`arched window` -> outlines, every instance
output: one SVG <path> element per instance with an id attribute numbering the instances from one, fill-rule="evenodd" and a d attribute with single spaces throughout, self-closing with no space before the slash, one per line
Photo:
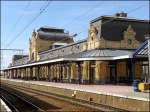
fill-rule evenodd
<path id="1" fill-rule="evenodd" d="M 34 53 L 32 53 L 32 59 L 34 59 Z"/>

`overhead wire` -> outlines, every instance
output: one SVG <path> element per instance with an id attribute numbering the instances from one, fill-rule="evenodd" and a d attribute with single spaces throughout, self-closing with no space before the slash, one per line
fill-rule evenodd
<path id="1" fill-rule="evenodd" d="M 40 13 L 32 19 L 32 20 L 28 25 L 27 24 L 25 28 L 24 26 L 24 28 L 16 37 L 15 35 L 15 39 L 11 41 L 8 45 L 8 47 L 11 43 L 12 45 L 12 42 L 16 40 L 29 26 L 43 13 L 49 5 L 51 3 L 47 4 L 44 8 L 41 8 Z M 145 5 L 142 5 L 133 9 L 129 11 L 128 10 L 128 14 L 133 12 L 137 10 L 142 8 L 148 4 L 143 4 Z M 103 23 L 101 24 L 105 24 L 114 20 L 115 19 L 117 18 L 115 17 L 110 20 Z M 77 34 L 79 35 L 84 32 L 88 30 L 87 29 L 82 31 L 78 33 Z M 17 22 L 16 24 L 18 24 Z M 79 17 L 79 16 L 78 15 L 78 17 Z M 81 16 L 80 15 L 80 17 L 81 17 Z M 74 38 L 74 37 L 73 36 L 73 38 Z M 60 41 L 61 41 L 61 40 L 60 39 Z"/>
<path id="2" fill-rule="evenodd" d="M 48 7 L 51 3 L 53 1 L 48 1 L 48 2 L 45 6 L 41 8 L 39 13 L 25 26 L 21 31 L 22 32 L 20 32 L 15 36 L 14 37 L 7 45 L 7 47 L 11 45 L 18 37 L 19 39 L 19 37 L 31 24 L 36 20 L 37 20 L 38 17 L 43 13 L 44 13 L 44 12 Z"/>
<path id="3" fill-rule="evenodd" d="M 104 4 L 102 3 L 104 2 L 99 2 L 99 3 L 88 9 L 87 11 L 80 15 L 72 19 L 71 21 L 64 25 L 65 26 L 71 25 L 73 22 L 74 21 L 75 21 L 79 18 L 80 18 L 85 15 L 86 15 L 90 12 L 98 7 L 99 7 Z"/>
<path id="4" fill-rule="evenodd" d="M 144 4 L 142 5 L 141 5 L 135 8 L 128 11 L 126 12 L 129 14 L 137 10 L 142 8 L 147 5 L 149 4 Z M 115 17 L 112 16 L 112 20 L 111 18 L 110 20 L 103 23 L 100 25 L 107 24 L 105 23 L 111 22 L 117 18 L 118 17 L 113 16 Z M 79 35 L 84 32 L 88 30 L 87 28 L 83 30 L 76 34 Z"/>
<path id="5" fill-rule="evenodd" d="M 145 5 L 141 5 L 135 8 L 128 11 L 127 13 L 129 14 L 137 10 L 142 8 L 148 4 L 143 4 Z M 116 19 L 118 17 L 113 16 L 115 17 L 112 16 L 113 18 L 101 24 L 102 25 L 110 22 Z M 87 28 L 83 30 L 76 34 L 79 35 L 84 32 L 88 30 Z M 65 40 L 69 38 L 65 38 L 63 39 L 62 39 L 56 42 L 60 42 Z M 72 38 L 75 38 L 77 36 L 72 36 Z"/>
<path id="6" fill-rule="evenodd" d="M 45 8 L 41 10 L 39 14 L 25 27 L 23 31 L 18 34 L 17 37 L 19 37 L 24 31 L 24 30 L 28 28 L 30 24 L 36 20 L 46 9 L 50 3 L 48 4 L 47 4 Z M 142 5 L 131 10 L 127 12 L 128 14 L 141 8 L 142 8 L 148 4 L 143 4 L 145 5 Z M 112 21 L 115 19 L 116 19 L 115 15 L 112 19 L 103 23 L 102 24 L 102 25 Z M 83 30 L 76 34 L 79 35 L 84 32 L 88 30 L 87 28 Z M 61 39 L 60 41 L 62 41 Z M 79 17 L 79 16 L 78 15 L 78 17 Z M 81 16 L 80 15 L 80 17 L 81 17 Z M 74 38 L 74 37 L 73 36 L 73 38 Z M 9 45 L 9 44 L 8 43 L 8 45 Z"/>
<path id="7" fill-rule="evenodd" d="M 24 16 L 24 13 L 21 13 L 21 14 L 18 18 L 14 24 L 11 29 L 11 31 L 8 35 L 7 37 L 10 37 L 12 35 L 12 31 L 13 33 L 16 29 L 19 23 Z M 24 12 L 28 9 L 31 3 L 31 1 L 28 1 L 28 2 L 24 8 L 23 11 Z"/>

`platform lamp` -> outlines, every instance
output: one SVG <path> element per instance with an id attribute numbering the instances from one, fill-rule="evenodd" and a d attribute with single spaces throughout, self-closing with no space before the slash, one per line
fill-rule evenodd
<path id="1" fill-rule="evenodd" d="M 149 65 L 148 70 L 148 83 L 150 83 L 150 35 L 148 34 L 149 35 L 145 35 L 145 37 L 148 42 L 148 62 L 149 64 L 148 67 Z"/>

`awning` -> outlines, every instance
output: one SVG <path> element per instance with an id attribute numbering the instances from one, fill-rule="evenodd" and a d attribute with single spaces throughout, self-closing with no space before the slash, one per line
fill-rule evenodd
<path id="1" fill-rule="evenodd" d="M 78 53 L 67 55 L 63 57 L 68 58 L 99 58 L 106 57 L 104 58 L 112 57 L 110 58 L 119 57 L 121 58 L 123 56 L 132 56 L 132 55 L 134 51 L 135 50 L 120 49 L 95 49 L 93 50 L 85 51 Z"/>
<path id="2" fill-rule="evenodd" d="M 147 57 L 148 59 L 148 41 L 146 41 L 140 46 L 142 47 L 140 47 L 134 52 L 133 56 L 134 58 L 137 57 Z"/>
<path id="3" fill-rule="evenodd" d="M 134 50 L 130 50 L 120 49 L 121 50 L 115 49 L 94 49 L 96 50 L 83 51 L 83 52 L 67 55 L 63 57 L 55 58 L 47 60 L 42 60 L 44 61 L 30 63 L 22 65 L 20 65 L 12 67 L 5 69 L 6 70 L 18 68 L 20 68 L 32 66 L 41 65 L 51 63 L 66 61 L 79 61 L 94 60 L 112 60 L 125 59 L 132 58 L 132 55 Z"/>

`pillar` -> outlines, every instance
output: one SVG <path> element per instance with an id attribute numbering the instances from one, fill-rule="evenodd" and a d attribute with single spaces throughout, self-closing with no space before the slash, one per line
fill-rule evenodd
<path id="1" fill-rule="evenodd" d="M 34 81 L 35 80 L 39 80 L 39 79 L 38 66 L 34 66 L 32 69 L 32 73 Z"/>
<path id="2" fill-rule="evenodd" d="M 47 64 L 46 66 L 46 80 L 50 79 L 49 78 L 49 68 Z"/>
<path id="3" fill-rule="evenodd" d="M 89 76 L 90 70 L 89 72 L 90 68 L 90 62 L 88 61 L 84 61 L 83 64 L 83 70 L 82 83 L 84 84 L 88 84 L 89 82 Z"/>
<path id="4" fill-rule="evenodd" d="M 45 80 L 46 76 L 46 68 L 43 64 L 42 70 L 42 74 L 43 76 L 42 80 Z"/>
<path id="5" fill-rule="evenodd" d="M 23 68 L 23 79 L 25 79 L 25 74 L 26 76 L 25 69 L 25 68 Z"/>
<path id="6" fill-rule="evenodd" d="M 32 67 L 33 79 L 34 80 L 35 80 L 36 72 L 36 67 Z"/>
<path id="7" fill-rule="evenodd" d="M 67 76 L 68 82 L 71 82 L 71 64 L 69 64 L 71 63 L 67 64 L 67 69 L 66 67 L 67 71 Z"/>
<path id="8" fill-rule="evenodd" d="M 20 72 L 21 80 L 23 77 L 23 69 L 21 67 Z"/>
<path id="9" fill-rule="evenodd" d="M 39 80 L 39 73 L 40 75 L 39 71 L 40 67 L 38 66 L 37 65 L 35 72 L 36 70 L 36 80 Z"/>
<path id="10" fill-rule="evenodd" d="M 128 78 L 127 72 L 126 63 L 125 61 L 119 61 L 121 62 L 117 62 L 117 81 L 120 83 L 126 83 Z"/>
<path id="11" fill-rule="evenodd" d="M 57 81 L 61 80 L 60 79 L 60 77 L 59 74 L 60 76 L 59 71 L 59 65 L 56 65 L 56 73 Z"/>
<path id="12" fill-rule="evenodd" d="M 48 80 L 51 81 L 51 65 L 48 65 Z"/>
<path id="13" fill-rule="evenodd" d="M 81 68 L 81 63 L 79 61 L 77 64 L 78 68 L 77 66 L 77 78 L 79 85 L 81 82 L 82 77 L 81 74 L 82 76 L 81 71 L 82 73 Z"/>
<path id="14" fill-rule="evenodd" d="M 32 71 L 33 67 L 29 67 L 29 79 L 33 80 L 33 69 Z"/>
<path id="15" fill-rule="evenodd" d="M 70 76 L 71 80 L 71 83 L 77 83 L 77 79 L 78 81 L 77 77 L 78 79 L 77 74 L 77 67 L 76 63 L 71 63 L 71 78 Z"/>
<path id="16" fill-rule="evenodd" d="M 96 68 L 95 82 L 95 83 L 100 84 L 106 84 L 104 83 L 108 82 L 108 78 L 109 78 L 108 74 L 110 74 L 108 71 L 108 62 L 104 61 L 96 61 L 96 66 L 95 70 Z"/>
<path id="17" fill-rule="evenodd" d="M 67 66 L 64 64 L 62 68 L 63 81 L 64 82 L 68 82 L 68 77 L 67 70 Z"/>
<path id="18" fill-rule="evenodd" d="M 29 80 L 30 78 L 30 68 L 28 68 L 30 67 L 26 68 L 26 79 Z"/>
<path id="19" fill-rule="evenodd" d="M 49 76 L 49 80 L 52 81 L 53 81 L 53 65 L 50 65 L 49 70 L 50 68 Z"/>
<path id="20" fill-rule="evenodd" d="M 14 78 L 16 78 L 16 70 L 15 69 L 13 70 L 14 74 Z"/>
<path id="21" fill-rule="evenodd" d="M 38 77 L 39 75 L 39 80 L 43 79 L 42 78 L 42 67 L 43 66 L 39 65 L 39 72 Z"/>
<path id="22" fill-rule="evenodd" d="M 57 81 L 57 65 L 54 65 L 53 70 L 53 75 L 54 77 L 53 78 L 56 83 Z"/>

